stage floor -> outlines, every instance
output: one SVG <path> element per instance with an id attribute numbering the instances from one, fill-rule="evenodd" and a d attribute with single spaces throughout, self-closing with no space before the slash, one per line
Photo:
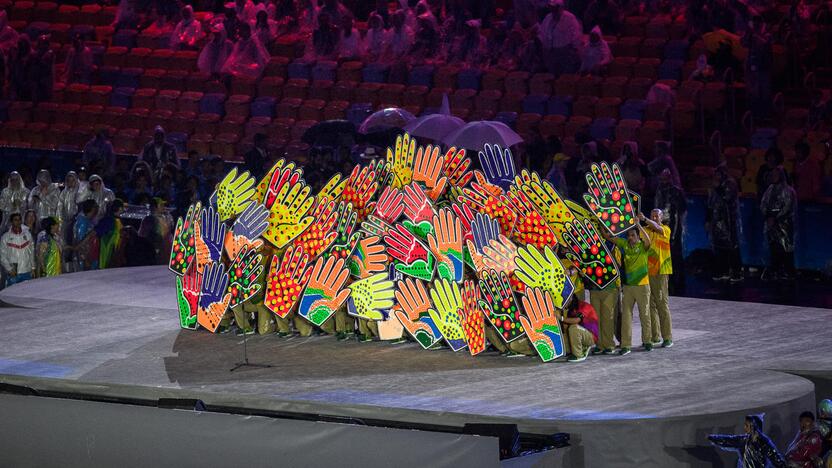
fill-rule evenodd
<path id="1" fill-rule="evenodd" d="M 81 273 L 27 282 L 0 292 L 7 307 L 0 309 L 0 374 L 68 379 L 83 382 L 183 389 L 207 393 L 295 402 L 308 408 L 320 403 L 337 413 L 337 408 L 359 408 L 382 417 L 416 418 L 414 410 L 441 412 L 447 420 L 471 421 L 477 418 L 505 417 L 520 423 L 522 429 L 544 432 L 605 424 L 645 423 L 650 420 L 677 421 L 687 418 L 704 418 L 804 404 L 815 397 L 812 382 L 789 372 L 832 372 L 832 310 L 672 297 L 670 301 L 674 325 L 674 348 L 643 352 L 637 349 L 630 356 L 594 356 L 582 363 L 543 363 L 531 358 L 504 358 L 490 352 L 473 358 L 466 352 L 424 351 L 415 344 L 339 342 L 330 337 L 288 338 L 249 336 L 248 345 L 250 361 L 275 365 L 269 369 L 228 372 L 241 357 L 242 338 L 230 334 L 216 335 L 179 329 L 172 274 L 163 267 L 144 267 Z M 639 341 L 638 319 L 633 340 Z M 792 429 L 783 427 L 784 438 Z"/>

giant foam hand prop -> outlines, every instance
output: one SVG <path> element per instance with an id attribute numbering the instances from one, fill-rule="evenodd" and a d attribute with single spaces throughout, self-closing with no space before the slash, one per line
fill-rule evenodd
<path id="1" fill-rule="evenodd" d="M 413 175 L 414 158 L 416 143 L 415 139 L 411 139 L 410 135 L 406 133 L 403 135 L 399 135 L 396 140 L 395 149 L 391 148 L 387 148 L 386 158 L 387 162 L 390 166 L 393 176 L 392 185 L 393 188 L 402 188 L 411 182 Z"/>
<path id="2" fill-rule="evenodd" d="M 306 284 L 311 272 L 307 270 L 308 256 L 304 253 L 302 248 L 296 248 L 288 247 L 284 253 L 282 260 L 278 261 L 277 254 L 272 257 L 271 265 L 266 283 L 267 284 L 264 301 L 267 308 L 281 318 L 285 318 L 297 303 Z"/>
<path id="3" fill-rule="evenodd" d="M 542 252 L 533 246 L 525 246 L 518 249 L 518 255 L 516 262 L 518 268 L 515 273 L 519 280 L 523 282 L 527 288 L 539 288 L 551 294 L 556 307 L 561 308 L 565 307 L 573 291 L 574 287 L 566 274 L 561 263 L 553 251 L 547 246 Z"/>
<path id="4" fill-rule="evenodd" d="M 263 271 L 264 267 L 262 263 L 263 256 L 255 250 L 249 250 L 248 246 L 243 248 L 228 268 L 228 287 L 227 291 L 231 296 L 229 306 L 234 307 L 247 301 L 260 291 L 261 285 L 256 281 Z"/>
<path id="5" fill-rule="evenodd" d="M 588 190 L 583 196 L 586 205 L 612 235 L 617 235 L 636 226 L 635 206 L 631 200 L 618 165 L 613 163 L 612 169 L 605 163 L 601 163 L 600 167 L 594 163 L 591 167 L 591 173 L 586 175 Z"/>
<path id="6" fill-rule="evenodd" d="M 197 217 L 201 212 L 201 205 L 198 201 L 196 204 L 190 206 L 184 219 L 180 216 L 177 220 L 173 238 L 169 263 L 169 269 L 177 275 L 184 275 L 196 257 L 196 249 L 195 226 L 198 222 Z"/>
<path id="7" fill-rule="evenodd" d="M 275 196 L 270 207 L 269 226 L 263 235 L 264 239 L 271 243 L 278 248 L 283 248 L 297 237 L 311 225 L 315 218 L 308 214 L 314 203 L 314 198 L 310 196 L 311 189 L 300 179 L 297 183 L 284 183 Z"/>
<path id="8" fill-rule="evenodd" d="M 478 183 L 472 183 L 470 188 L 464 188 L 460 200 L 467 205 L 474 211 L 487 215 L 497 220 L 500 224 L 501 230 L 504 235 L 510 236 L 513 231 L 516 218 L 516 214 L 508 207 L 504 197 L 497 198 Z"/>
<path id="9" fill-rule="evenodd" d="M 442 209 L 433 218 L 434 234 L 428 234 L 428 244 L 437 261 L 437 270 L 439 278 L 462 283 L 464 273 L 462 243 L 462 230 L 460 220 L 448 209 Z"/>
<path id="10" fill-rule="evenodd" d="M 498 332 L 503 340 L 507 343 L 523 336 L 524 330 L 519 320 L 520 316 L 519 308 L 507 276 L 505 273 L 499 273 L 495 270 L 481 272 L 479 281 L 480 291 L 483 299 L 479 301 L 479 306 L 485 316 Z"/>
<path id="11" fill-rule="evenodd" d="M 306 230 L 301 233 L 293 242 L 293 246 L 302 248 L 304 252 L 310 256 L 310 260 L 316 258 L 330 247 L 339 234 L 335 231 L 336 223 L 335 202 L 329 201 L 325 198 L 319 198 L 312 212 L 313 221 Z"/>
<path id="12" fill-rule="evenodd" d="M 188 269 L 183 277 L 176 275 L 176 288 L 178 308 L 180 319 L 180 326 L 184 329 L 197 329 L 197 323 L 198 307 L 201 290 L 202 275 L 197 271 L 196 266 L 192 264 Z"/>
<path id="13" fill-rule="evenodd" d="M 435 202 L 440 198 L 445 191 L 448 181 L 448 177 L 444 176 L 442 171 L 444 159 L 440 153 L 439 146 L 418 147 L 413 172 L 413 182 L 417 182 L 424 187 L 429 198 Z"/>
<path id="14" fill-rule="evenodd" d="M 374 211 L 375 204 L 372 200 L 379 186 L 376 176 L 376 172 L 369 166 L 362 167 L 356 166 L 348 179 L 347 184 L 342 195 L 343 201 L 351 204 L 353 210 L 357 213 L 358 221 L 364 220 L 366 216 Z"/>
<path id="15" fill-rule="evenodd" d="M 394 304 L 393 300 L 395 293 L 394 283 L 388 279 L 387 273 L 378 273 L 367 278 L 354 282 L 348 286 L 350 291 L 350 295 L 347 301 L 347 308 L 348 314 L 360 318 L 377 321 L 386 319 L 388 310 L 392 308 Z"/>
<path id="16" fill-rule="evenodd" d="M 428 312 L 432 308 L 429 296 L 424 282 L 410 278 L 406 278 L 398 282 L 395 296 L 401 310 L 394 311 L 396 316 L 406 330 L 424 349 L 428 349 L 442 339 L 441 333 Z"/>
<path id="17" fill-rule="evenodd" d="M 232 218 L 243 211 L 250 204 L 255 192 L 255 180 L 247 171 L 238 175 L 236 167 L 231 169 L 221 182 L 217 185 L 216 189 L 210 197 L 211 205 L 215 206 L 221 222 Z"/>
<path id="18" fill-rule="evenodd" d="M 434 270 L 435 258 L 433 254 L 409 231 L 402 225 L 398 224 L 384 237 L 384 241 L 388 248 L 387 252 L 394 260 L 395 270 L 409 276 L 428 281 L 432 279 Z"/>
<path id="19" fill-rule="evenodd" d="M 532 344 L 543 362 L 548 362 L 564 355 L 564 348 L 561 328 L 557 318 L 556 310 L 550 294 L 538 288 L 528 288 L 522 300 L 523 308 L 526 316 L 521 316 L 520 320 Z"/>
<path id="20" fill-rule="evenodd" d="M 514 162 L 511 151 L 507 148 L 504 150 L 498 145 L 485 144 L 483 150 L 478 153 L 479 159 L 484 172 L 485 177 L 488 183 L 499 187 L 503 190 L 508 190 L 514 181 L 516 174 Z"/>
<path id="21" fill-rule="evenodd" d="M 600 236 L 591 222 L 587 221 L 583 224 L 577 221 L 573 223 L 566 223 L 567 230 L 564 237 L 565 242 L 568 249 L 567 258 L 573 262 L 580 270 L 581 274 L 600 289 L 604 289 L 615 281 L 618 276 L 618 272 L 615 262 L 604 241 Z"/>
<path id="22" fill-rule="evenodd" d="M 430 294 L 434 307 L 428 311 L 429 315 L 440 330 L 446 342 L 454 352 L 461 350 L 467 346 L 463 329 L 458 310 L 463 308 L 462 299 L 458 284 L 446 280 L 437 279 L 433 284 Z"/>
<path id="23" fill-rule="evenodd" d="M 229 306 L 231 296 L 227 291 L 228 278 L 225 273 L 224 265 L 220 263 L 213 263 L 206 266 L 204 270 L 198 307 L 197 318 L 199 325 L 214 333 L 218 327 Z"/>
<path id="24" fill-rule="evenodd" d="M 225 241 L 225 249 L 229 258 L 235 259 L 240 251 L 245 247 L 250 251 L 257 250 L 263 245 L 263 241 L 259 238 L 268 227 L 268 220 L 269 212 L 263 204 L 259 203 L 250 203 L 246 209 L 238 216 L 232 226 L 231 230 L 226 232 Z"/>
<path id="25" fill-rule="evenodd" d="M 198 272 L 202 273 L 204 269 L 205 265 L 220 261 L 222 256 L 223 243 L 225 239 L 226 227 L 211 205 L 202 209 L 200 219 L 200 221 L 194 225 L 194 236 L 196 244 L 196 263 Z"/>
<path id="26" fill-rule="evenodd" d="M 480 297 L 479 289 L 474 281 L 465 281 L 463 286 L 462 297 L 463 307 L 457 311 L 462 325 L 465 338 L 470 354 L 473 356 L 478 354 L 485 350 L 484 316 L 478 304 Z"/>
<path id="27" fill-rule="evenodd" d="M 320 256 L 312 268 L 311 274 L 299 305 L 298 312 L 301 316 L 317 326 L 321 326 L 325 322 L 341 307 L 350 295 L 350 290 L 344 288 L 348 275 L 344 259 L 336 259 L 332 255 L 325 259 Z"/>

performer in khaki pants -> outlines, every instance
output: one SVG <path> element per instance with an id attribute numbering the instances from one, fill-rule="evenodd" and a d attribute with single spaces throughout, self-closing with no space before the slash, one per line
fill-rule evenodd
<path id="1" fill-rule="evenodd" d="M 644 350 L 649 352 L 652 348 L 652 334 L 649 309 L 650 291 L 648 272 L 647 258 L 651 248 L 651 241 L 643 227 L 638 223 L 636 229 L 632 229 L 627 232 L 627 239 L 613 238 L 603 229 L 602 234 L 607 240 L 611 239 L 621 252 L 625 271 L 623 283 L 623 292 L 621 326 L 621 348 L 618 354 L 622 356 L 631 353 L 632 339 L 632 314 L 634 305 L 638 305 L 642 339 Z"/>
<path id="2" fill-rule="evenodd" d="M 599 326 L 596 312 L 592 306 L 588 303 L 575 297 L 573 297 L 564 312 L 565 316 L 561 321 L 565 349 L 570 355 L 568 359 L 569 362 L 580 362 L 585 360 L 593 346 L 598 340 L 598 331 Z"/>
<path id="3" fill-rule="evenodd" d="M 657 208 L 651 211 L 650 219 L 641 214 L 640 219 L 646 223 L 647 231 L 651 240 L 652 250 L 648 258 L 648 265 L 650 292 L 651 327 L 652 345 L 660 345 L 664 348 L 673 346 L 672 335 L 672 321 L 668 303 L 668 283 L 669 277 L 673 272 L 672 268 L 670 244 L 671 228 L 662 224 L 663 212 Z"/>

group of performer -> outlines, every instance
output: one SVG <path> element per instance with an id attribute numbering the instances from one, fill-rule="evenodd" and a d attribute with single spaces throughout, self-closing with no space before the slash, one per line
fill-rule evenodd
<path id="1" fill-rule="evenodd" d="M 510 151 L 488 144 L 479 154 L 482 171 L 473 170 L 464 150 L 418 147 L 404 134 L 383 158 L 355 168 L 345 181 L 338 174 L 313 197 L 296 166 L 281 160 L 256 186 L 253 177 L 233 171 L 218 185 L 208 207 L 194 206 L 178 221 L 169 266 L 176 274 L 181 326 L 223 332 L 231 329 L 232 319 L 241 334 L 256 332 L 281 336 L 331 334 L 339 339 L 415 341 L 425 349 L 448 348 L 479 354 L 490 346 L 507 356 L 538 355 L 544 362 L 563 357 L 577 363 L 591 355 L 631 354 L 633 307 L 638 307 L 643 351 L 674 346 L 668 299 L 668 277 L 673 273 L 670 246 L 671 231 L 660 208 L 642 215 L 638 195 L 627 190 L 618 166 L 593 166 L 587 177 L 589 192 L 583 196 L 588 209 L 562 197 L 535 173 L 516 172 Z"/>

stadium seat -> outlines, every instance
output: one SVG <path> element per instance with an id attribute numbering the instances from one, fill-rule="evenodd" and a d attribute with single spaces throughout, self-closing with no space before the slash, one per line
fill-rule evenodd
<path id="1" fill-rule="evenodd" d="M 238 117 L 244 119 L 248 118 L 250 111 L 251 100 L 251 95 L 243 94 L 234 94 L 228 98 L 225 104 L 225 113 L 226 117 Z"/>
<path id="2" fill-rule="evenodd" d="M 336 78 L 336 73 L 338 66 L 337 62 L 331 61 L 318 61 L 311 69 L 311 81 L 321 80 L 334 81 Z"/>
<path id="3" fill-rule="evenodd" d="M 286 98 L 306 99 L 308 91 L 309 85 L 308 79 L 290 78 L 286 83 L 283 89 L 283 97 Z"/>
<path id="4" fill-rule="evenodd" d="M 460 89 L 466 89 L 478 91 L 480 88 L 480 82 L 482 73 L 479 69 L 471 68 L 467 68 L 460 71 L 457 77 L 457 87 Z"/>
<path id="5" fill-rule="evenodd" d="M 408 84 L 412 86 L 418 86 L 433 87 L 433 78 L 435 67 L 431 65 L 421 65 L 419 66 L 414 66 L 410 71 L 408 77 Z"/>
<path id="6" fill-rule="evenodd" d="M 321 99 L 310 99 L 304 101 L 298 111 L 298 120 L 310 120 L 319 121 L 323 119 L 323 110 L 326 105 L 325 101 Z"/>
<path id="7" fill-rule="evenodd" d="M 555 81 L 554 75 L 549 73 L 537 73 L 532 75 L 529 84 L 529 91 L 530 95 L 549 96 L 553 93 L 553 85 Z"/>
<path id="8" fill-rule="evenodd" d="M 504 89 L 504 83 L 507 76 L 508 72 L 498 69 L 489 69 L 482 75 L 482 89 L 486 90 L 493 89 L 503 91 Z"/>
<path id="9" fill-rule="evenodd" d="M 230 94 L 235 95 L 241 95 L 254 96 L 256 92 L 257 87 L 257 83 L 255 79 L 248 77 L 234 77 L 231 82 Z"/>
<path id="10" fill-rule="evenodd" d="M 361 102 L 352 104 L 347 110 L 346 113 L 346 119 L 353 123 L 357 126 L 361 124 L 365 119 L 368 116 L 373 113 L 373 106 L 368 103 L 359 103 Z"/>
<path id="11" fill-rule="evenodd" d="M 276 113 L 277 118 L 288 118 L 298 120 L 298 112 L 303 102 L 300 98 L 285 97 L 277 104 Z"/>
<path id="12" fill-rule="evenodd" d="M 375 83 L 379 84 L 387 82 L 387 76 L 390 70 L 389 65 L 378 63 L 369 63 L 362 70 L 362 81 L 365 83 Z"/>
<path id="13" fill-rule="evenodd" d="M 557 95 L 552 97 L 548 100 L 547 107 L 547 113 L 550 115 L 560 115 L 568 118 L 572 113 L 572 109 L 573 97 L 570 95 Z"/>
<path id="14" fill-rule="evenodd" d="M 501 111 L 495 115 L 494 120 L 501 122 L 512 128 L 515 128 L 518 115 L 516 112 L 505 111 Z"/>
<path id="15" fill-rule="evenodd" d="M 200 102 L 199 110 L 200 114 L 215 114 L 220 116 L 224 115 L 224 105 L 226 98 L 226 94 L 210 93 L 205 93 Z"/>
<path id="16" fill-rule="evenodd" d="M 275 97 L 269 96 L 260 96 L 251 103 L 251 114 L 252 118 L 264 117 L 273 118 L 275 115 L 276 103 L 277 101 Z"/>
<path id="17" fill-rule="evenodd" d="M 523 106 L 522 108 L 524 113 L 534 113 L 543 115 L 547 113 L 547 104 L 550 97 L 547 95 L 527 95 L 523 100 Z"/>
<path id="18" fill-rule="evenodd" d="M 323 111 L 324 116 L 324 120 L 333 120 L 338 119 L 338 120 L 346 118 L 346 110 L 349 108 L 350 104 L 348 101 L 340 100 L 335 101 L 330 101 L 326 106 Z"/>
<path id="19" fill-rule="evenodd" d="M 337 69 L 336 78 L 327 78 L 332 81 L 345 81 L 360 82 L 362 79 L 362 71 L 364 64 L 359 61 L 348 61 L 340 64 Z"/>
<path id="20" fill-rule="evenodd" d="M 504 88 L 506 93 L 519 93 L 524 95 L 529 92 L 529 81 L 530 73 L 523 71 L 512 71 L 507 74 L 504 79 Z"/>
<path id="21" fill-rule="evenodd" d="M 327 80 L 317 80 L 312 82 L 311 86 L 308 90 L 308 99 L 320 99 L 326 101 L 330 100 L 331 94 L 331 90 L 334 85 L 333 81 Z"/>

